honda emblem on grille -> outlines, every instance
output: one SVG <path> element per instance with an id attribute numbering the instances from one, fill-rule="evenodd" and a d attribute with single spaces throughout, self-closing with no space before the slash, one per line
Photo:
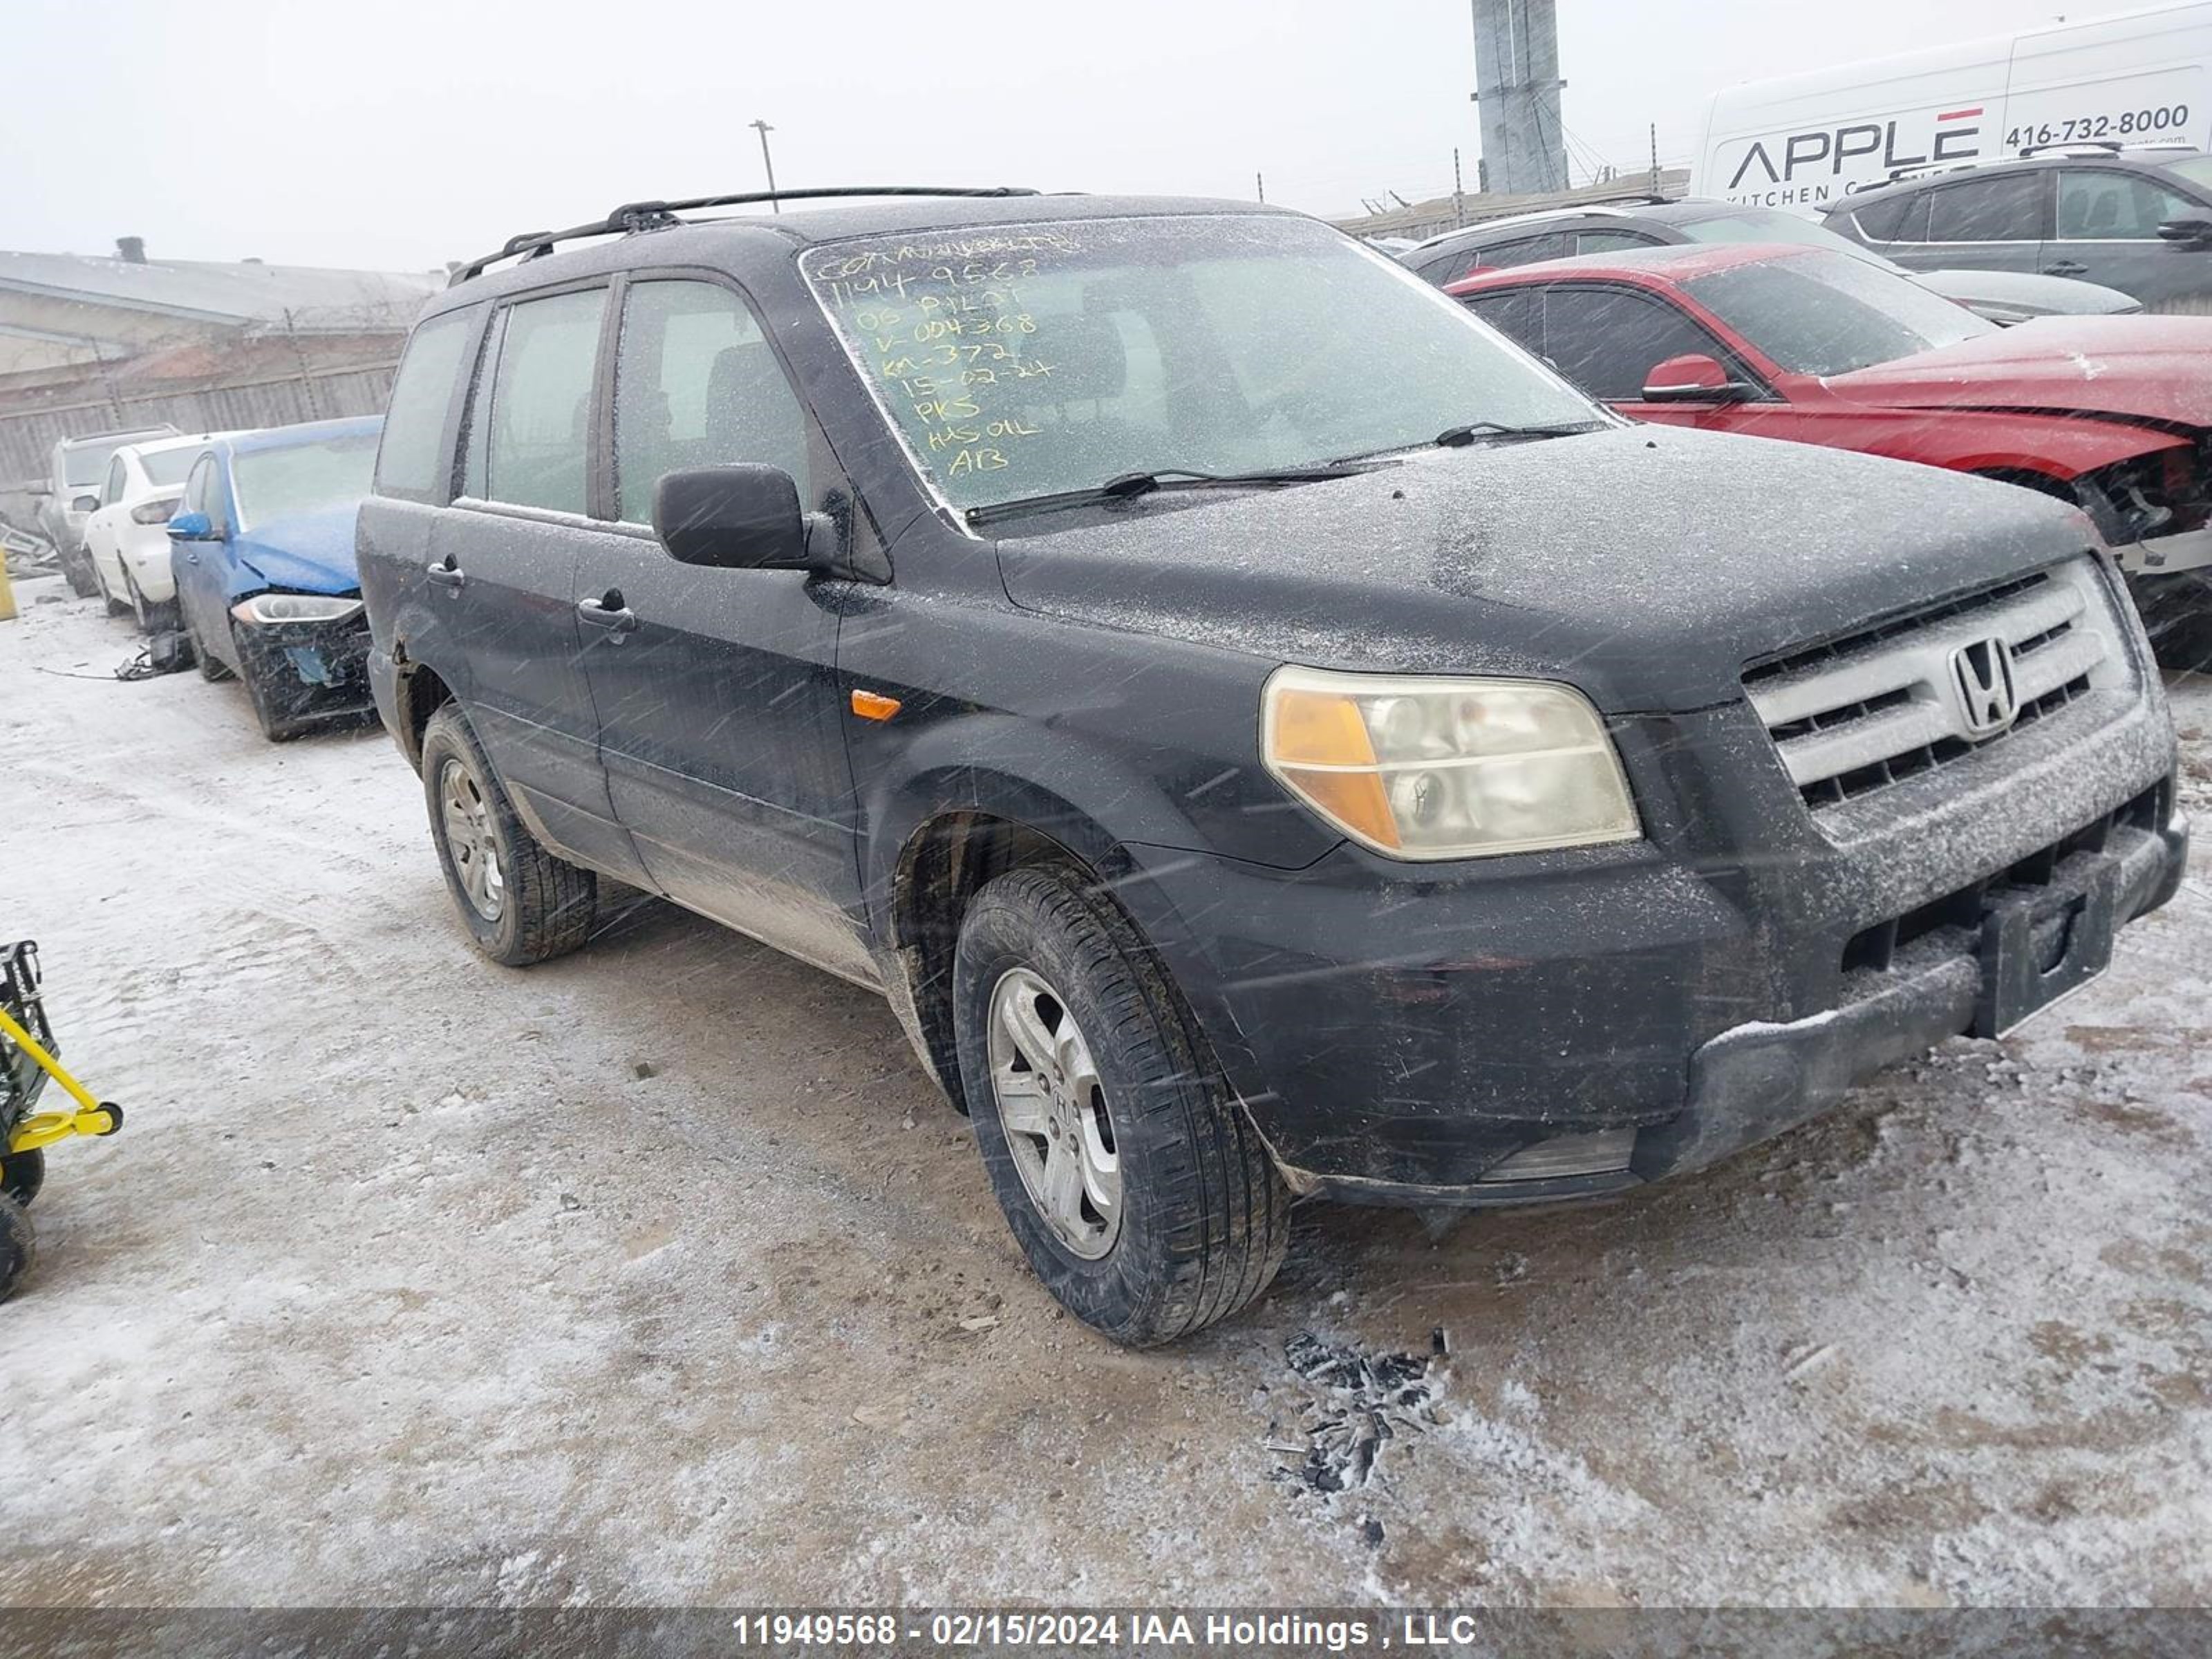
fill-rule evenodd
<path id="1" fill-rule="evenodd" d="M 2012 726 L 2019 714 L 2011 648 L 2005 639 L 1993 635 L 1956 648 L 1951 654 L 1951 674 L 1967 738 L 1978 741 L 1998 734 Z"/>

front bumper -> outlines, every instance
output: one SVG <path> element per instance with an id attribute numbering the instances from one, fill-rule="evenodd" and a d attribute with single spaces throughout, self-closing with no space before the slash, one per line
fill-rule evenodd
<path id="1" fill-rule="evenodd" d="M 2172 732 L 2161 699 L 2099 692 L 2044 727 L 1851 805 L 1817 829 L 1776 768 L 1765 730 L 1721 710 L 1617 726 L 1652 842 L 1492 860 L 1426 872 L 1345 848 L 1295 872 L 1164 848 L 1127 848 L 1137 869 L 1115 888 L 1163 955 L 1285 1177 L 1297 1191 L 1366 1202 L 1491 1206 L 1594 1195 L 1703 1165 L 1814 1115 L 1880 1067 L 1978 1027 L 1984 988 L 1982 916 L 2014 900 L 2063 912 L 2092 868 L 2109 870 L 2110 930 L 2166 902 L 2182 878 L 2188 830 L 2174 811 Z"/>
<path id="2" fill-rule="evenodd" d="M 247 672 L 271 700 L 281 719 L 339 719 L 368 713 L 374 706 L 368 670 L 370 638 L 365 614 L 360 612 L 339 622 L 299 622 L 241 626 L 238 634 Z"/>

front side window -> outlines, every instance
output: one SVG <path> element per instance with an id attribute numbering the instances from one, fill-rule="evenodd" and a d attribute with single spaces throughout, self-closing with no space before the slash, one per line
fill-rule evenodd
<path id="1" fill-rule="evenodd" d="M 587 511 L 589 435 L 596 355 L 606 290 L 595 289 L 515 303 L 507 308 L 492 380 L 485 435 L 483 495 L 492 501 L 581 514 Z"/>
<path id="2" fill-rule="evenodd" d="M 1723 269 L 1686 283 L 1686 291 L 1784 371 L 1816 375 L 1839 374 L 1994 332 L 1998 326 L 1904 276 L 1855 257 L 1812 251 Z"/>
<path id="3" fill-rule="evenodd" d="M 366 432 L 234 453 L 233 471 L 240 530 L 253 530 L 276 520 L 356 503 L 369 493 L 377 456 L 378 434 Z"/>
<path id="4" fill-rule="evenodd" d="M 202 456 L 187 479 L 184 505 L 186 511 L 202 513 L 207 516 L 216 534 L 219 537 L 228 535 L 227 518 L 222 507 L 216 459 L 211 453 Z"/>
<path id="5" fill-rule="evenodd" d="M 1322 224 L 1286 215 L 1193 215 L 960 229 L 824 245 L 803 256 L 801 270 L 921 468 L 956 508 L 1088 490 L 1130 471 L 1252 472 L 1430 443 L 1439 432 L 1475 421 L 1526 426 L 1601 422 L 1607 418 L 1413 276 Z"/>
<path id="6" fill-rule="evenodd" d="M 2057 234 L 2061 240 L 2156 240 L 2161 224 L 2180 216 L 2205 216 L 2203 209 L 2143 175 L 2098 170 L 2063 170 L 2057 177 Z"/>
<path id="7" fill-rule="evenodd" d="M 418 327 L 409 342 L 392 386 L 376 470 L 376 485 L 380 493 L 443 502 L 445 493 L 441 448 L 454 386 L 473 313 L 460 310 L 432 319 Z"/>
<path id="8" fill-rule="evenodd" d="M 1930 192 L 1926 240 L 1938 243 L 1978 243 L 2040 240 L 2044 175 L 2037 171 L 1996 175 L 1938 187 Z"/>
<path id="9" fill-rule="evenodd" d="M 717 284 L 691 279 L 636 282 L 627 290 L 616 366 L 614 430 L 619 518 L 633 524 L 649 524 L 655 484 L 667 471 L 740 461 L 776 465 L 793 476 L 803 503 L 817 499 L 810 475 L 805 411 L 750 309 L 733 292 Z"/>
<path id="10" fill-rule="evenodd" d="M 1684 355 L 1720 356 L 1721 347 L 1700 325 L 1658 297 L 1619 288 L 1552 287 L 1544 295 L 1545 337 L 1551 359 L 1560 373 L 1593 395 L 1611 401 L 1640 401 L 1651 370 L 1661 363 Z"/>

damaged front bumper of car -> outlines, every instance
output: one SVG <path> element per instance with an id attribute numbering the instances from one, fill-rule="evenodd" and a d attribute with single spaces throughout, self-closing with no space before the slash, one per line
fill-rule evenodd
<path id="1" fill-rule="evenodd" d="M 367 669 L 371 635 L 359 595 L 325 596 L 270 591 L 240 600 L 231 607 L 246 672 L 277 702 L 285 718 L 339 718 L 366 714 L 374 708 Z"/>
<path id="2" fill-rule="evenodd" d="M 1658 836 L 1644 842 L 1417 873 L 1348 847 L 1295 872 L 1140 846 L 1128 848 L 1137 870 L 1115 890 L 1159 947 L 1287 1182 L 1305 1194 L 1414 1206 L 1497 1206 L 1598 1196 L 1699 1168 L 1814 1117 L 1878 1070 L 1959 1035 L 1996 1036 L 2093 978 L 2108 962 L 2118 930 L 2172 897 L 2185 867 L 2189 830 L 2176 808 L 2172 730 L 2162 702 L 2114 684 L 1978 751 L 1814 816 L 1774 767 L 1767 732 L 1727 709 L 1615 724 Z"/>

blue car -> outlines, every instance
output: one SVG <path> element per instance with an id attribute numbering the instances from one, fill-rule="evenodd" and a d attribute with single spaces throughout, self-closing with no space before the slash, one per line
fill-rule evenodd
<path id="1" fill-rule="evenodd" d="M 358 504 L 370 489 L 381 416 L 292 425 L 213 441 L 194 464 L 167 529 L 180 617 L 204 677 L 215 681 L 235 675 L 244 682 L 265 736 L 281 741 L 330 720 L 367 713 L 374 708 L 365 671 L 368 637 L 355 560 L 355 525 Z"/>

